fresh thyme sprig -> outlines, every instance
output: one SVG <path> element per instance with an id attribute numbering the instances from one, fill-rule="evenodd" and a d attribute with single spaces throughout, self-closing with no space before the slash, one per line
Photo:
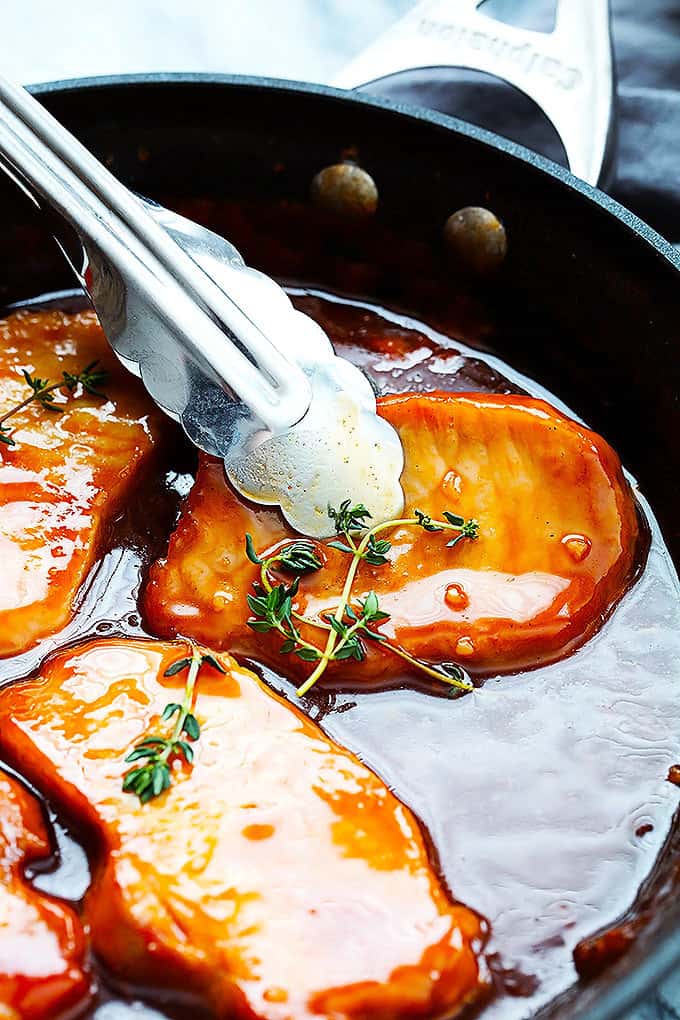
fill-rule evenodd
<path id="1" fill-rule="evenodd" d="M 161 716 L 162 723 L 175 720 L 170 736 L 152 735 L 141 740 L 125 758 L 126 763 L 144 762 L 129 770 L 123 781 L 123 790 L 137 795 L 141 803 L 145 804 L 169 788 L 171 784 L 171 763 L 174 758 L 183 758 L 189 766 L 194 762 L 194 751 L 191 743 L 198 740 L 201 732 L 199 723 L 192 711 L 196 684 L 201 667 L 207 664 L 221 673 L 227 672 L 218 659 L 209 653 L 201 653 L 190 643 L 190 654 L 171 663 L 164 672 L 164 676 L 172 677 L 187 669 L 184 695 L 181 703 L 171 702 L 166 705 Z"/>
<path id="2" fill-rule="evenodd" d="M 298 613 L 294 606 L 301 575 L 322 569 L 323 563 L 313 542 L 300 540 L 284 545 L 266 558 L 257 553 L 251 536 L 246 534 L 246 556 L 260 568 L 260 580 L 254 584 L 252 593 L 246 596 L 252 615 L 247 624 L 257 632 L 277 631 L 285 638 L 279 650 L 283 654 L 294 654 L 304 661 L 316 663 L 314 670 L 297 691 L 299 697 L 308 692 L 323 674 L 331 661 L 351 659 L 362 662 L 366 656 L 365 640 L 379 642 L 382 647 L 402 658 L 415 668 L 462 691 L 472 690 L 462 669 L 455 663 L 432 664 L 418 659 L 390 640 L 376 628 L 390 617 L 382 611 L 376 593 L 371 590 L 363 600 L 352 601 L 352 590 L 361 561 L 378 567 L 389 563 L 390 540 L 376 537 L 394 527 L 415 526 L 429 532 L 455 532 L 454 537 L 446 544 L 451 548 L 464 539 L 475 540 L 479 534 L 478 522 L 444 511 L 442 520 L 436 520 L 416 509 L 413 517 L 392 520 L 368 527 L 372 516 L 364 505 L 345 500 L 338 509 L 329 506 L 328 513 L 341 537 L 327 545 L 349 555 L 351 560 L 336 610 L 315 619 Z M 325 645 L 321 647 L 303 637 L 298 624 L 326 631 Z M 278 581 L 273 573 L 277 569 L 297 575 L 291 584 Z"/>
<path id="3" fill-rule="evenodd" d="M 99 361 L 94 361 L 75 373 L 63 371 L 61 380 L 52 381 L 33 376 L 26 370 L 22 371 L 25 382 L 31 391 L 30 395 L 0 416 L 0 442 L 8 446 L 14 446 L 10 428 L 4 424 L 8 419 L 32 403 L 37 402 L 46 410 L 60 414 L 64 408 L 55 402 L 55 392 L 63 388 L 72 395 L 79 386 L 87 393 L 105 399 L 105 394 L 98 388 L 107 381 L 108 373 L 103 369 L 98 368 Z"/>
<path id="4" fill-rule="evenodd" d="M 280 649 L 282 654 L 294 653 L 304 661 L 315 661 L 320 657 L 320 653 L 316 647 L 302 637 L 294 620 L 292 602 L 299 589 L 299 577 L 289 585 L 282 583 L 273 587 L 255 583 L 252 594 L 247 595 L 248 605 L 253 615 L 247 624 L 256 632 L 265 633 L 276 629 L 283 637 L 284 641 Z"/>
<path id="5" fill-rule="evenodd" d="M 475 519 L 466 520 L 461 516 L 453 514 L 448 511 L 443 511 L 443 516 L 447 523 L 432 521 L 431 517 L 415 509 L 414 514 L 420 526 L 428 532 L 440 532 L 445 529 L 448 524 L 458 531 L 457 535 L 447 543 L 447 547 L 453 547 L 465 538 L 476 539 L 479 534 L 479 524 Z"/>
<path id="6" fill-rule="evenodd" d="M 319 557 L 314 543 L 304 540 L 295 541 L 282 547 L 280 551 L 264 562 L 256 553 L 251 535 L 246 535 L 246 553 L 251 562 L 258 565 L 265 563 L 270 564 L 276 563 L 283 570 L 296 574 L 303 574 L 316 571 L 321 568 L 323 564 Z"/>
<path id="7" fill-rule="evenodd" d="M 354 532 L 363 531 L 366 527 L 366 520 L 372 519 L 372 515 L 363 504 L 352 504 L 350 499 L 345 499 L 338 509 L 328 506 L 328 516 L 334 523 L 338 534 L 349 535 Z"/>

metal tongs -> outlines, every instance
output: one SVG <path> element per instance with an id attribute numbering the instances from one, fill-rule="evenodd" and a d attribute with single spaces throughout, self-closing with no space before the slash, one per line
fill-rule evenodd
<path id="1" fill-rule="evenodd" d="M 259 503 L 279 506 L 294 529 L 321 538 L 334 530 L 326 509 L 347 499 L 364 503 L 377 520 L 398 517 L 404 501 L 399 479 L 403 465 L 402 445 L 394 429 L 376 414 L 375 393 L 359 369 L 335 355 L 326 334 L 311 318 L 295 310 L 283 290 L 267 276 L 245 265 L 236 248 L 218 235 L 130 192 L 28 93 L 0 77 L 0 165 L 41 209 L 45 203 L 57 213 L 51 229 L 77 277 L 91 299 L 108 340 L 121 362 L 142 381 L 155 402 L 181 425 L 198 448 L 223 459 L 229 480 L 243 495 Z M 75 252 L 72 234 L 64 225 L 74 228 L 78 239 Z"/>

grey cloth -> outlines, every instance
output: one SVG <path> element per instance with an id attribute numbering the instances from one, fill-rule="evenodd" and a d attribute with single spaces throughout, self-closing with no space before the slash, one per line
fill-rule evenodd
<path id="1" fill-rule="evenodd" d="M 613 0 L 613 27 L 617 71 L 619 78 L 620 135 L 616 177 L 611 190 L 618 199 L 645 219 L 671 241 L 680 242 L 680 2 L 676 0 Z"/>

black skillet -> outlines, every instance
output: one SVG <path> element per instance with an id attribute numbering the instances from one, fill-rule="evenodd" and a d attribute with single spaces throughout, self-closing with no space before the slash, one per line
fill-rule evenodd
<path id="1" fill-rule="evenodd" d="M 460 206 L 487 205 L 506 223 L 510 253 L 500 276 L 471 295 L 488 306 L 491 329 L 484 332 L 484 345 L 553 391 L 613 444 L 651 502 L 677 564 L 680 556 L 680 361 L 678 357 L 680 258 L 660 236 L 605 195 L 584 184 L 558 166 L 482 130 L 443 116 L 321 87 L 217 75 L 157 75 L 57 83 L 35 90 L 52 112 L 136 191 L 160 199 L 207 196 L 262 202 L 306 202 L 311 178 L 320 168 L 350 152 L 374 176 L 381 196 L 376 224 L 337 236 L 322 235 L 323 256 L 305 267 L 303 250 L 297 275 L 302 282 L 334 288 L 337 263 L 371 250 L 370 297 L 426 314 L 427 294 L 443 296 L 454 286 L 439 237 L 446 217 Z M 651 920 L 627 955 L 597 978 L 577 985 L 540 1014 L 549 1017 L 618 1018 L 680 960 L 680 905 L 675 902 L 675 878 L 680 840 L 672 835 L 649 887 Z M 0 182 L 0 306 L 72 285 L 71 280 L 29 205 L 4 178 Z M 274 235 L 281 221 L 264 217 L 260 225 Z M 264 252 L 259 267 L 274 271 Z M 413 261 L 414 252 L 428 253 L 424 261 Z"/>

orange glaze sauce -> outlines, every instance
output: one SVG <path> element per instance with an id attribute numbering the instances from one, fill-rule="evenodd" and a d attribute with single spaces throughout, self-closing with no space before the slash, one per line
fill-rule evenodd
<path id="1" fill-rule="evenodd" d="M 652 520 L 650 548 L 637 580 L 599 632 L 574 654 L 560 662 L 497 682 L 492 676 L 473 694 L 455 701 L 424 690 L 398 689 L 367 694 L 314 691 L 303 707 L 333 739 L 363 759 L 423 822 L 443 875 L 460 899 L 489 919 L 492 929 L 489 959 L 499 994 L 485 1007 L 484 1018 L 519 1020 L 576 980 L 572 952 L 578 943 L 628 910 L 643 879 L 650 873 L 669 828 L 679 791 L 664 779 L 680 752 L 680 683 L 675 666 L 680 656 L 678 593 L 671 564 Z M 295 303 L 319 319 L 343 352 L 362 363 L 381 392 L 448 390 L 546 394 L 495 360 L 471 351 L 420 324 L 370 307 L 299 291 Z M 0 676 L 7 680 L 28 674 L 52 646 L 99 634 L 143 634 L 136 596 L 148 562 L 164 548 L 177 505 L 177 492 L 186 492 L 194 458 L 184 453 L 143 480 L 137 499 L 127 507 L 109 536 L 108 549 L 91 579 L 76 619 L 57 639 L 0 666 Z M 50 876 L 52 889 L 58 892 L 61 873 L 67 890 L 69 862 L 78 860 L 62 837 L 62 865 Z M 259 669 L 273 688 L 292 699 L 291 682 L 269 670 Z M 579 535 L 568 536 L 564 556 L 587 556 Z M 255 852 L 267 842 L 260 829 L 243 835 Z M 130 999 L 110 989 L 102 994 L 122 1005 Z M 164 1015 L 188 1015 L 157 1004 Z M 458 603 L 463 594 L 451 589 L 446 597 Z M 274 1002 L 283 991 L 272 987 L 268 992 Z M 445 481 L 455 494 L 457 478 Z"/>

